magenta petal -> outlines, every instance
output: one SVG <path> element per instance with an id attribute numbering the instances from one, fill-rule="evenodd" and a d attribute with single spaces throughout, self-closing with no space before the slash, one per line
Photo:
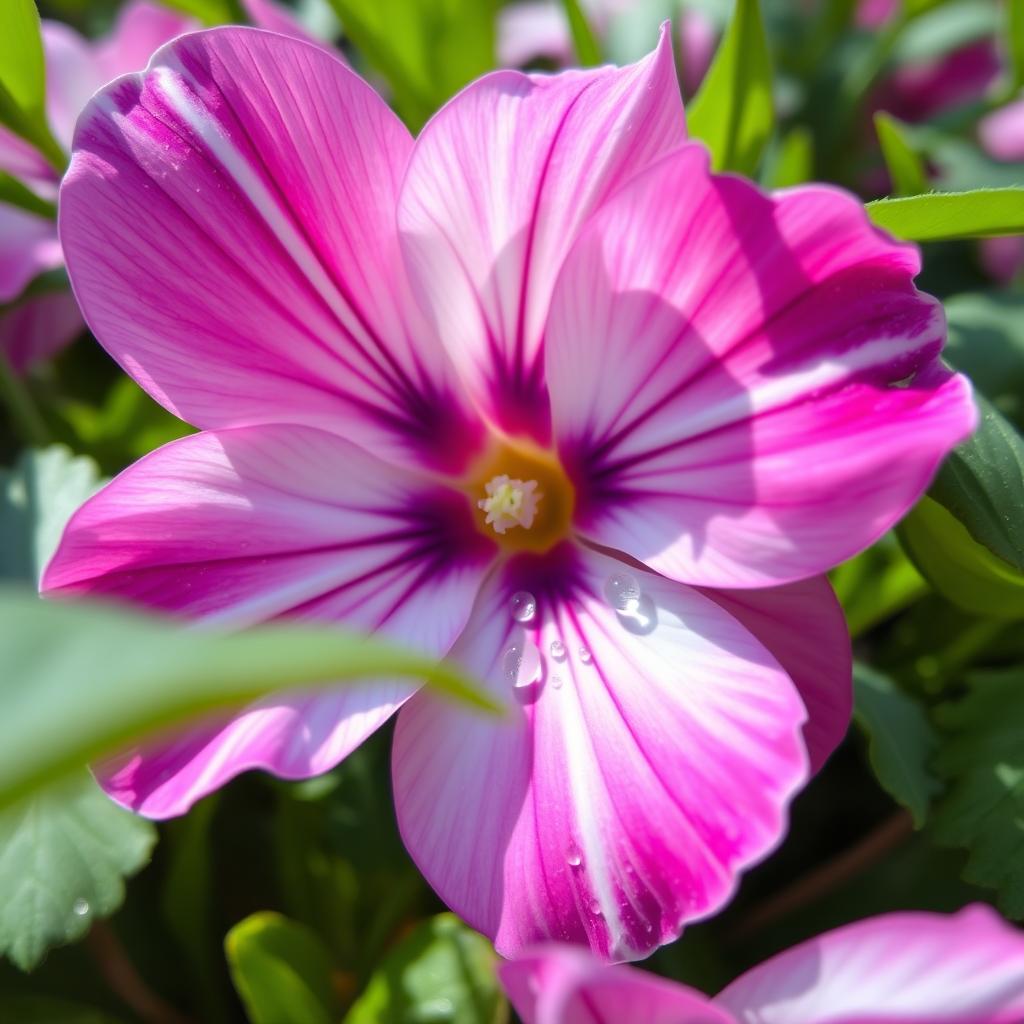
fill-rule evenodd
<path id="1" fill-rule="evenodd" d="M 441 336 L 478 405 L 504 429 L 544 439 L 550 429 L 541 346 L 552 290 L 563 259 L 584 221 L 614 190 L 682 141 L 686 133 L 669 35 L 664 33 L 656 51 L 635 66 L 532 76 L 510 71 L 492 73 L 467 87 L 428 122 L 416 144 L 400 199 L 399 221 L 404 247 L 419 294 L 433 315 Z"/>
<path id="2" fill-rule="evenodd" d="M 125 471 L 74 515 L 42 581 L 47 595 L 91 595 L 116 597 L 213 624 L 241 627 L 283 615 L 336 622 L 352 628 L 374 630 L 431 655 L 445 654 L 468 619 L 476 592 L 493 554 L 493 547 L 474 530 L 467 501 L 430 481 L 390 467 L 334 435 L 300 426 L 259 426 L 190 436 L 159 449 Z M 407 682 L 399 681 L 265 700 L 236 717 L 197 731 L 166 747 L 131 752 L 104 769 L 105 783 L 116 798 L 152 817 L 183 813 L 195 800 L 246 768 L 261 767 L 287 777 L 313 775 L 330 768 L 388 717 L 416 688 Z"/>
<path id="3" fill-rule="evenodd" d="M 518 696 L 504 720 L 483 718 L 420 693 L 401 711 L 396 730 L 393 771 L 398 824 L 411 855 L 445 902 L 490 937 L 503 955 L 515 955 L 534 943 L 550 939 L 588 945 L 604 959 L 634 959 L 675 938 L 686 921 L 710 915 L 731 897 L 740 871 L 770 851 L 784 832 L 787 801 L 808 775 L 800 729 L 806 715 L 794 685 L 752 632 L 700 592 L 593 552 L 564 548 L 540 561 L 515 563 L 486 585 L 453 655 L 504 700 Z M 636 573 L 643 596 L 638 617 L 619 617 L 602 593 L 614 575 Z M 510 650 L 533 641 L 541 653 L 538 681 L 515 688 L 508 677 Z M 524 629 L 509 614 L 509 597 L 519 589 L 537 597 L 538 617 Z"/>
<path id="4" fill-rule="evenodd" d="M 625 966 L 607 967 L 583 950 L 566 946 L 550 945 L 531 950 L 521 958 L 499 964 L 498 971 L 503 985 L 524 1024 L 736 1024 L 733 1018 L 701 993 L 646 972 Z"/>
<path id="5" fill-rule="evenodd" d="M 0 350 L 13 368 L 19 374 L 54 355 L 82 333 L 84 326 L 77 304 L 72 294 L 67 291 L 55 291 L 29 297 L 9 307 L 0 314 Z"/>
<path id="6" fill-rule="evenodd" d="M 986 116 L 980 122 L 978 128 L 979 140 L 986 151 L 998 160 L 1010 162 L 1024 160 L 1024 99 L 1018 99 Z"/>
<path id="7" fill-rule="evenodd" d="M 463 464 L 478 437 L 452 384 L 448 361 L 417 312 L 404 276 L 395 227 L 396 196 L 413 140 L 377 94 L 329 53 L 295 39 L 247 28 L 222 28 L 184 36 L 157 53 L 145 74 L 123 78 L 98 95 L 80 120 L 72 164 L 62 187 L 60 225 L 71 279 L 87 321 L 106 348 L 160 403 L 191 423 L 212 429 L 266 422 L 301 422 L 335 431 L 386 457 L 450 467 Z"/>
<path id="8" fill-rule="evenodd" d="M 736 618 L 769 650 L 796 685 L 808 713 L 803 732 L 812 772 L 818 771 L 845 736 L 851 719 L 853 702 L 852 677 L 852 653 L 845 615 L 826 576 L 764 590 L 703 590 L 705 594 Z"/>
<path id="9" fill-rule="evenodd" d="M 1001 920 L 991 909 L 977 904 L 951 916 L 929 913 L 898 913 L 865 920 L 831 932 L 790 949 L 741 976 L 714 1001 L 734 1014 L 740 1024 L 1018 1024 L 1024 1017 L 1024 935 Z"/>
<path id="10" fill-rule="evenodd" d="M 926 487 L 943 456 L 972 430 L 976 417 L 966 380 L 942 370 L 936 359 L 945 333 L 941 305 L 913 288 L 918 253 L 875 230 L 854 198 L 829 187 L 804 187 L 769 197 L 741 178 L 710 175 L 704 148 L 688 144 L 621 191 L 596 215 L 568 259 L 557 287 L 546 337 L 548 375 L 558 446 L 578 485 L 577 522 L 584 534 L 685 582 L 727 587 L 768 586 L 818 574 L 870 544 L 904 514 Z"/>
<path id="11" fill-rule="evenodd" d="M 18 297 L 27 285 L 40 273 L 60 266 L 62 261 L 60 246 L 53 221 L 0 202 L 0 303 L 7 303 Z"/>

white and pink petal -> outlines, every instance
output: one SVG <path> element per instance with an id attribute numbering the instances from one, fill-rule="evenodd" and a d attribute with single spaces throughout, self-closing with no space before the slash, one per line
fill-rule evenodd
<path id="1" fill-rule="evenodd" d="M 125 471 L 74 515 L 43 578 L 42 591 L 50 597 L 87 595 L 117 598 L 221 627 L 240 628 L 281 616 L 336 622 L 349 628 L 378 631 L 433 656 L 445 654 L 463 628 L 495 549 L 475 530 L 467 500 L 429 480 L 391 468 L 335 435 L 302 426 L 264 426 L 192 435 L 157 450 Z M 155 818 L 183 813 L 195 800 L 247 768 L 260 767 L 290 778 L 319 774 L 334 765 L 386 719 L 417 687 L 399 680 L 264 700 L 235 716 L 219 720 L 171 741 L 128 753 L 102 768 L 105 785 L 122 802 Z"/>
<path id="2" fill-rule="evenodd" d="M 907 510 L 927 485 L 943 456 L 972 430 L 976 417 L 967 381 L 943 370 L 936 359 L 945 334 L 941 305 L 912 286 L 919 260 L 913 247 L 895 243 L 871 226 L 857 201 L 833 188 L 809 187 L 769 196 L 740 178 L 710 174 L 704 148 L 688 144 L 618 193 L 593 219 L 567 261 L 557 286 L 546 338 L 546 362 L 558 448 L 577 485 L 577 525 L 585 535 L 685 582 L 721 587 L 764 587 L 816 575 L 871 543 Z"/>
<path id="3" fill-rule="evenodd" d="M 260 30 L 230 27 L 184 36 L 155 54 L 146 73 L 120 79 L 93 99 L 80 120 L 72 163 L 61 190 L 60 229 L 72 282 L 89 326 L 114 358 L 161 403 L 188 422 L 208 429 L 268 422 L 300 422 L 335 431 L 384 456 L 438 468 L 461 468 L 480 436 L 454 384 L 448 360 L 413 302 L 400 256 L 395 222 L 397 195 L 413 143 L 407 131 L 372 89 L 329 53 L 304 42 Z"/>
<path id="4" fill-rule="evenodd" d="M 633 66 L 568 72 L 551 76 L 504 71 L 488 75 L 467 87 L 435 115 L 417 140 L 399 203 L 399 222 L 404 248 L 417 289 L 475 402 L 504 430 L 546 440 L 550 427 L 541 347 L 552 290 L 563 259 L 587 218 L 619 187 L 683 140 L 686 129 L 668 32 L 652 54 Z"/>
<path id="5" fill-rule="evenodd" d="M 986 906 L 974 905 L 953 916 L 930 913 L 895 913 L 865 920 L 825 934 L 786 951 L 747 972 L 715 998 L 715 1003 L 734 1014 L 739 1024 L 1016 1024 L 1024 1018 L 1024 935 Z"/>
<path id="6" fill-rule="evenodd" d="M 486 720 L 418 694 L 399 715 L 394 748 L 394 787 L 399 826 L 412 857 L 443 899 L 509 956 L 548 939 L 588 945 L 605 960 L 636 959 L 677 936 L 686 922 L 709 915 L 729 900 L 741 871 L 771 850 L 784 832 L 787 801 L 807 778 L 807 761 L 800 730 L 806 715 L 796 688 L 766 648 L 736 618 L 698 591 L 630 567 L 607 556 L 567 547 L 540 559 L 523 558 L 491 579 L 452 655 L 513 705 L 503 721 Z M 610 605 L 604 590 L 621 574 L 639 581 L 638 607 L 623 615 Z M 537 616 L 524 626 L 512 617 L 508 602 L 521 589 L 536 596 Z M 510 675 L 525 654 L 515 686 Z"/>

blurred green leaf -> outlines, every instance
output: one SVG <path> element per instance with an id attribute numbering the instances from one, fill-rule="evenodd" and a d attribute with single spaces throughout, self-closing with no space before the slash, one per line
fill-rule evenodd
<path id="1" fill-rule="evenodd" d="M 331 1024 L 338 1019 L 332 990 L 330 957 L 315 933 L 309 929 L 276 913 L 262 912 L 250 916 L 232 928 L 225 939 L 225 948 L 232 978 L 252 1024 Z"/>
<path id="2" fill-rule="evenodd" d="M 1024 86 L 1024 0 L 1006 0 L 1006 39 L 1011 75 L 1008 92 L 1013 95 Z"/>
<path id="3" fill-rule="evenodd" d="M 927 767 L 937 745 L 936 736 L 923 707 L 915 698 L 901 690 L 890 678 L 861 663 L 854 665 L 854 719 L 867 736 L 869 757 L 873 771 L 880 784 L 896 801 L 910 810 L 916 827 L 924 825 L 931 799 L 943 788 Z"/>
<path id="4" fill-rule="evenodd" d="M 442 1020 L 447 1024 L 503 1024 L 508 1018 L 508 1008 L 495 974 L 496 956 L 489 942 L 450 914 L 441 914 L 424 923 L 390 952 L 370 980 L 366 989 L 344 1019 L 344 1024 L 427 1024 Z"/>
<path id="5" fill-rule="evenodd" d="M 938 707 L 935 720 L 947 735 L 935 763 L 938 771 L 950 784 L 946 795 L 936 806 L 933 818 L 934 835 L 941 844 L 967 848 L 970 855 L 963 875 L 968 882 L 997 890 L 1001 909 L 1011 918 L 1024 918 L 1024 798 L 1024 671 L 1019 668 L 970 676 L 968 694 L 959 701 Z"/>
<path id="6" fill-rule="evenodd" d="M 937 591 L 960 608 L 972 614 L 1002 619 L 1024 618 L 1024 575 L 1008 566 L 973 539 L 962 524 L 942 505 L 927 496 L 922 498 L 898 527 L 898 534 L 912 560 Z"/>
<path id="7" fill-rule="evenodd" d="M 641 59 L 655 47 L 661 24 L 678 16 L 680 7 L 678 0 L 632 0 L 627 4 L 606 5 L 604 13 L 607 19 L 607 26 L 601 37 L 602 51 L 606 59 L 616 64 L 624 65 Z"/>
<path id="8" fill-rule="evenodd" d="M 773 150 L 768 168 L 764 176 L 766 186 L 773 189 L 790 187 L 806 182 L 813 177 L 814 145 L 812 133 L 804 125 L 796 125 L 788 131 L 779 144 Z"/>
<path id="9" fill-rule="evenodd" d="M 882 199 L 867 203 L 866 210 L 875 224 L 899 238 L 914 241 L 931 241 L 949 239 L 992 237 L 1024 233 L 1024 188 L 1011 187 L 946 193 L 933 193 L 908 197 Z"/>
<path id="10" fill-rule="evenodd" d="M 0 812 L 0 952 L 26 971 L 37 965 L 49 947 L 81 939 L 95 918 L 111 914 L 124 900 L 124 879 L 147 863 L 157 836 L 152 824 L 118 807 L 102 791 L 84 769 Z"/>
<path id="11" fill-rule="evenodd" d="M 0 1021 L 12 1024 L 121 1024 L 120 1019 L 112 1016 L 105 1012 L 58 998 L 28 995 L 30 996 L 0 996 Z"/>
<path id="12" fill-rule="evenodd" d="M 75 509 L 101 486 L 97 467 L 90 459 L 76 456 L 62 446 L 53 446 L 42 450 L 24 450 L 13 469 L 0 468 L 0 579 L 17 580 L 36 586 L 46 564 L 56 547 L 66 523 Z"/>
<path id="13" fill-rule="evenodd" d="M 369 64 L 387 80 L 400 113 L 413 131 L 417 131 L 431 114 L 465 84 L 494 67 L 495 0 L 330 0 L 347 36 L 355 43 Z"/>
<path id="14" fill-rule="evenodd" d="M 597 38 L 577 0 L 562 0 L 562 5 L 568 21 L 572 38 L 574 50 L 578 64 L 585 67 L 598 65 L 602 63 L 601 49 Z"/>
<path id="15" fill-rule="evenodd" d="M 224 24 L 237 23 L 245 24 L 247 19 L 240 0 L 160 0 L 164 5 L 185 14 L 196 18 L 209 26 Z"/>
<path id="16" fill-rule="evenodd" d="M 830 573 L 831 582 L 843 607 L 851 637 L 855 639 L 876 625 L 907 607 L 928 591 L 928 585 L 904 553 L 894 535 L 890 533 L 866 551 L 839 566 Z"/>
<path id="17" fill-rule="evenodd" d="M 46 218 L 56 218 L 56 206 L 52 203 L 45 200 L 29 189 L 17 179 L 4 171 L 0 171 L 0 203 L 5 203 Z"/>
<path id="18" fill-rule="evenodd" d="M 898 120 L 883 112 L 878 112 L 873 119 L 885 162 L 895 193 L 899 195 L 915 195 L 927 192 L 929 188 L 923 164 L 905 136 L 902 125 Z"/>
<path id="19" fill-rule="evenodd" d="M 483 708 L 494 708 L 491 702 L 467 683 L 455 668 L 402 650 L 380 639 L 348 633 L 333 626 L 302 626 L 278 622 L 235 634 L 189 628 L 174 621 L 104 605 L 40 601 L 33 595 L 0 589 L 0 704 L 6 711 L 0 718 L 0 807 L 38 787 L 146 735 L 212 711 L 243 705 L 268 694 L 295 687 L 354 684 L 382 676 L 420 679 L 442 691 Z"/>
<path id="20" fill-rule="evenodd" d="M 772 67 L 759 0 L 737 0 L 732 19 L 701 87 L 686 113 L 690 133 L 708 144 L 714 169 L 754 175 L 773 128 Z"/>
<path id="21" fill-rule="evenodd" d="M 899 34 L 893 54 L 894 62 L 898 65 L 925 62 L 952 52 L 971 43 L 994 35 L 1000 31 L 1000 15 L 996 4 L 980 3 L 975 0 L 957 0 L 951 3 L 940 0 L 904 0 L 909 23 Z"/>
<path id="22" fill-rule="evenodd" d="M 1013 290 L 960 294 L 944 301 L 948 327 L 948 339 L 942 354 L 955 368 L 968 375 L 976 388 L 991 402 L 995 409 L 1019 428 L 1024 427 L 1024 294 Z"/>
<path id="23" fill-rule="evenodd" d="M 0 122 L 37 147 L 58 168 L 62 168 L 67 159 L 54 139 L 46 121 L 45 102 L 46 78 L 38 12 L 34 0 L 5 0 L 0 6 Z"/>

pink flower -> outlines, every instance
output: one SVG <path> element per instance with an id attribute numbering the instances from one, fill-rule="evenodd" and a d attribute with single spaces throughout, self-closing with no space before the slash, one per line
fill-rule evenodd
<path id="1" fill-rule="evenodd" d="M 871 918 L 833 931 L 795 947 L 748 971 L 712 1000 L 697 991 L 629 967 L 605 967 L 582 950 L 561 946 L 543 947 L 498 968 L 502 981 L 524 1024 L 752 1024 L 1018 1024 L 1024 1017 L 1024 936 L 984 905 L 974 905 L 955 915 L 900 913 Z"/>
<path id="2" fill-rule="evenodd" d="M 167 408 L 203 430 L 145 456 L 76 513 L 43 582 L 49 595 L 106 594 L 235 628 L 281 615 L 320 618 L 389 635 L 436 656 L 449 654 L 513 706 L 504 719 L 482 718 L 403 681 L 276 698 L 106 765 L 100 773 L 114 798 L 152 817 L 173 816 L 244 769 L 263 768 L 290 779 L 327 771 L 402 705 L 394 745 L 394 788 L 401 835 L 425 876 L 450 905 L 510 954 L 546 937 L 589 944 L 604 957 L 638 957 L 727 901 L 741 869 L 764 856 L 782 836 L 788 800 L 843 736 L 850 712 L 850 650 L 843 617 L 821 573 L 875 540 L 918 498 L 944 454 L 973 428 L 969 385 L 937 362 L 944 331 L 940 304 L 914 290 L 918 253 L 873 229 L 857 201 L 834 188 L 808 187 L 768 196 L 741 178 L 710 175 L 705 149 L 687 142 L 669 38 L 638 65 L 540 77 L 499 71 L 468 86 L 433 118 L 415 143 L 381 98 L 332 56 L 297 41 L 238 28 L 187 35 L 156 55 L 146 73 L 114 82 L 86 108 L 61 196 L 61 233 L 73 286 L 92 330 L 127 372 Z"/>
<path id="3" fill-rule="evenodd" d="M 978 128 L 978 136 L 982 147 L 993 159 L 1005 162 L 1024 162 L 1024 98 L 1019 98 L 981 119 Z M 1024 269 L 1024 236 L 1009 236 L 986 239 L 980 243 L 981 262 L 988 273 L 999 282 L 1009 283 Z"/>

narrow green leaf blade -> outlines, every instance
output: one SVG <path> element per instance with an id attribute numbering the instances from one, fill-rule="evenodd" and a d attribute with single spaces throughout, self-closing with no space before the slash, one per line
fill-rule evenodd
<path id="1" fill-rule="evenodd" d="M 232 928 L 225 939 L 225 949 L 233 981 L 252 1024 L 332 1024 L 337 1018 L 331 984 L 331 967 L 329 954 L 313 931 L 276 913 L 265 912 L 252 915 Z"/>
<path id="2" fill-rule="evenodd" d="M 40 786 L 148 734 L 214 710 L 238 706 L 286 688 L 349 684 L 383 676 L 417 679 L 479 707 L 494 709 L 494 704 L 475 690 L 454 668 L 402 650 L 380 639 L 347 633 L 335 627 L 273 623 L 242 633 L 225 633 L 187 628 L 178 623 L 112 607 L 39 601 L 33 594 L 0 589 L 0 707 L 0 807 Z"/>
<path id="3" fill-rule="evenodd" d="M 947 734 L 935 767 L 950 785 L 946 796 L 937 804 L 933 818 L 934 834 L 941 844 L 966 848 L 970 853 L 963 877 L 971 883 L 997 890 L 999 906 L 1010 918 L 1024 918 L 1024 804 L 1024 673 L 1018 668 L 997 673 L 980 674 L 970 678 L 967 696 L 956 702 L 940 707 L 935 714 L 938 725 Z"/>
<path id="4" fill-rule="evenodd" d="M 1015 93 L 1024 86 L 1024 0 L 1007 0 L 1006 9 L 1006 38 L 1011 71 L 1010 93 Z"/>
<path id="5" fill-rule="evenodd" d="M 36 966 L 50 947 L 81 939 L 95 918 L 109 915 L 120 906 L 124 896 L 124 876 L 133 874 L 148 862 L 157 835 L 152 823 L 135 816 L 111 802 L 85 769 L 0 811 L 0 952 L 26 971 Z"/>
<path id="6" fill-rule="evenodd" d="M 929 194 L 877 200 L 866 205 L 867 212 L 874 223 L 898 238 L 913 241 L 928 241 L 1005 236 L 1024 233 L 1024 188 L 1010 187 L 957 192 Z"/>
<path id="7" fill-rule="evenodd" d="M 366 989 L 344 1019 L 344 1024 L 407 1024 L 411 1021 L 443 1020 L 448 1024 L 503 1024 L 508 1018 L 508 1009 L 495 975 L 496 956 L 488 941 L 450 914 L 441 914 L 421 925 L 388 955 L 371 978 Z"/>
<path id="8" fill-rule="evenodd" d="M 0 171 L 0 202 L 8 204 L 42 217 L 53 219 L 56 215 L 56 208 L 54 204 L 42 199 L 15 178 L 5 172 Z"/>
<path id="9" fill-rule="evenodd" d="M 713 169 L 754 175 L 773 128 L 772 65 L 759 0 L 737 0 L 733 17 L 700 90 L 688 110 L 687 119 L 690 133 L 707 144 L 711 153 Z"/>
<path id="10" fill-rule="evenodd" d="M 580 66 L 595 66 L 602 63 L 601 47 L 595 34 L 589 22 L 577 0 L 562 0 L 563 7 L 569 24 L 576 58 Z"/>
<path id="11" fill-rule="evenodd" d="M 909 196 L 928 192 L 929 187 L 923 163 L 910 144 L 899 121 L 884 112 L 875 113 L 874 123 L 886 166 L 895 191 L 898 195 Z"/>
<path id="12" fill-rule="evenodd" d="M 880 784 L 896 801 L 910 810 L 916 827 L 921 828 L 925 822 L 931 800 L 941 789 L 941 784 L 930 772 L 928 765 L 937 745 L 936 736 L 923 707 L 912 697 L 904 692 L 888 677 L 858 662 L 854 667 L 854 719 L 868 737 L 871 766 Z"/>

